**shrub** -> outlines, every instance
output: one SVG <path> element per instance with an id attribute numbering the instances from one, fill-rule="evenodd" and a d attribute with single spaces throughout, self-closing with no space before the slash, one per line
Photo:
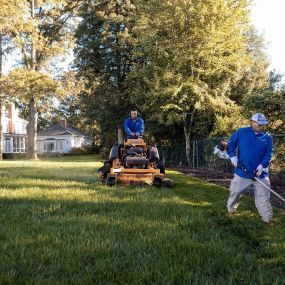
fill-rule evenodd
<path id="1" fill-rule="evenodd" d="M 82 155 L 95 153 L 95 147 L 92 145 L 85 145 L 87 146 L 79 147 L 74 147 L 72 148 L 70 153 L 68 154 L 73 155 Z"/>

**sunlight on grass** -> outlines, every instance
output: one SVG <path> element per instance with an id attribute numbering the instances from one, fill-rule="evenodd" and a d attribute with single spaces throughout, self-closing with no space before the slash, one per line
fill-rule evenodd
<path id="1" fill-rule="evenodd" d="M 106 186 L 101 184 L 97 170 L 102 164 L 95 155 L 75 157 L 43 158 L 37 161 L 13 160 L 0 162 L 0 224 L 0 284 L 283 284 L 285 246 L 284 241 L 284 213 L 275 210 L 277 227 L 269 228 L 261 222 L 251 198 L 244 198 L 237 214 L 232 217 L 227 217 L 225 205 L 228 193 L 225 189 L 173 171 L 166 172 L 174 181 L 174 188 Z"/>
<path id="2" fill-rule="evenodd" d="M 196 202 L 194 201 L 188 201 L 179 197 L 173 197 L 172 199 L 166 198 L 161 198 L 161 202 L 164 203 L 170 203 L 180 205 L 198 206 L 204 207 L 202 206 L 207 206 L 211 205 L 211 203 L 207 201 Z"/>

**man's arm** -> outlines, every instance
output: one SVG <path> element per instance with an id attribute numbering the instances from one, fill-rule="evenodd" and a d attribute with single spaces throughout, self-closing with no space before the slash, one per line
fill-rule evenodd
<path id="1" fill-rule="evenodd" d="M 231 137 L 228 143 L 228 154 L 230 158 L 232 164 L 236 169 L 238 165 L 238 160 L 237 156 L 236 151 L 238 144 L 238 131 L 236 131 Z"/>
<path id="2" fill-rule="evenodd" d="M 126 119 L 124 123 L 124 131 L 127 135 L 131 135 L 132 132 L 131 131 L 129 128 L 128 121 L 130 119 Z"/>
<path id="3" fill-rule="evenodd" d="M 238 141 L 239 131 L 238 129 L 230 138 L 228 142 L 228 155 L 231 157 L 236 156 L 236 150 L 238 145 Z"/>
<path id="4" fill-rule="evenodd" d="M 265 154 L 260 164 L 264 167 L 263 168 L 269 167 L 268 166 L 270 161 L 272 157 L 273 149 L 272 139 L 270 135 L 269 134 L 267 141 L 267 146 Z"/>
<path id="5" fill-rule="evenodd" d="M 141 135 L 143 135 L 144 131 L 144 123 L 143 119 L 140 118 L 140 122 L 139 120 L 140 123 L 138 133 Z"/>

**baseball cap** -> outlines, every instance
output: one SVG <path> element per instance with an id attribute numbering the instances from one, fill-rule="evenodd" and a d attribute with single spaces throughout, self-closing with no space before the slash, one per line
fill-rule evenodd
<path id="1" fill-rule="evenodd" d="M 260 125 L 267 125 L 268 123 L 268 122 L 265 117 L 264 114 L 260 113 L 257 113 L 252 116 L 251 120 L 256 122 Z"/>

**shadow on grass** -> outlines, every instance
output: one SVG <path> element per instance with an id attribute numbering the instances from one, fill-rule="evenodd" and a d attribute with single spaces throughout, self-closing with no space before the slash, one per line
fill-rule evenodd
<path id="1" fill-rule="evenodd" d="M 80 198 L 72 200 L 54 198 L 40 199 L 36 197 L 34 199 L 18 198 L 0 198 L 0 208 L 10 210 L 12 220 L 24 217 L 31 219 L 35 222 L 46 223 L 52 225 L 56 223 L 65 224 L 69 223 L 76 224 L 96 224 L 99 226 L 110 227 L 115 224 L 120 226 L 124 232 L 133 231 L 137 228 L 136 223 L 139 221 L 148 226 L 157 229 L 158 224 L 168 226 L 173 230 L 195 231 L 200 233 L 199 240 L 205 242 L 212 238 L 206 234 L 209 231 L 216 231 L 218 228 L 223 234 L 220 238 L 225 234 L 234 236 L 239 238 L 248 250 L 256 250 L 262 247 L 258 237 L 251 235 L 256 226 L 245 221 L 240 225 L 241 218 L 234 220 L 228 217 L 218 209 L 207 202 L 202 200 L 198 201 L 189 199 L 187 204 L 183 201 L 176 201 L 172 202 L 170 196 L 163 201 L 154 195 L 148 201 L 144 201 L 139 193 L 130 193 L 129 191 L 117 193 L 113 191 L 107 193 L 103 190 L 95 192 L 108 195 L 100 199 L 107 201 L 80 201 Z M 94 195 L 89 195 L 89 200 L 94 199 Z M 258 227 L 261 232 L 264 227 Z M 115 198 L 121 198 L 115 201 Z"/>
<path id="2" fill-rule="evenodd" d="M 135 283 L 139 280 L 145 284 L 155 283 L 184 284 L 189 283 L 220 284 L 229 279 L 234 285 L 238 283 L 241 270 L 246 284 L 258 283 L 258 278 L 263 277 L 266 282 L 272 281 L 274 276 L 265 271 L 268 276 L 259 276 L 260 266 L 258 262 L 258 252 L 262 250 L 265 231 L 260 228 L 254 229 L 249 226 L 240 233 L 235 221 L 221 215 L 213 205 L 187 205 L 171 199 L 170 193 L 147 193 L 150 197 L 143 202 L 144 191 L 136 193 L 123 190 L 126 200 L 112 201 L 68 201 L 63 199 L 49 200 L 36 198 L 30 199 L 0 199 L 1 219 L 1 271 L 14 285 L 32 281 L 42 285 L 46 281 L 53 284 L 68 283 L 92 284 L 105 283 Z M 117 191 L 108 190 L 105 199 L 109 198 L 110 191 L 115 197 Z M 282 274 L 279 267 L 274 273 Z M 160 198 L 166 198 L 166 203 Z M 252 275 L 253 269 L 256 274 Z"/>

